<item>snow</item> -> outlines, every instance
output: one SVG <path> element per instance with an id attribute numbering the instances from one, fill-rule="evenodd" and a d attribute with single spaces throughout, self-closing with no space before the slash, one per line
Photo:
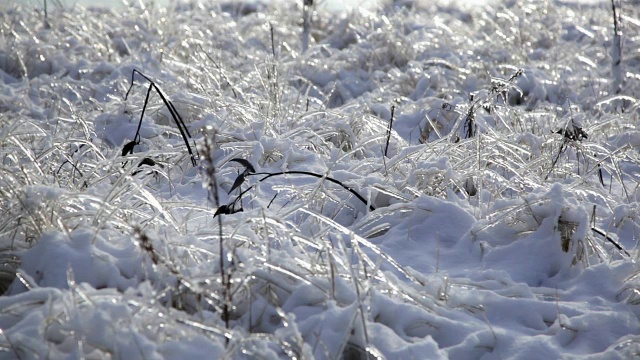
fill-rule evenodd
<path id="1" fill-rule="evenodd" d="M 0 359 L 120 358 L 137 359 L 238 358 L 538 359 L 543 358 L 630 359 L 640 355 L 639 181 L 639 103 L 638 8 L 620 7 L 621 43 L 616 41 L 609 2 L 512 1 L 475 4 L 403 0 L 338 11 L 314 4 L 307 41 L 303 39 L 302 2 L 169 2 L 168 8 L 137 3 L 119 8 L 50 5 L 47 29 L 39 4 L 7 3 L 0 12 L 0 258 Z"/>

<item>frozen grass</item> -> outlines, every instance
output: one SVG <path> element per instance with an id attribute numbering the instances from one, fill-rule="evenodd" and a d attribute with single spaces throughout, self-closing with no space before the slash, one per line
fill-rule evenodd
<path id="1" fill-rule="evenodd" d="M 341 16 L 318 10 L 309 15 L 311 27 L 302 39 L 302 3 L 179 3 L 168 9 L 151 6 L 117 9 L 49 8 L 49 28 L 44 27 L 40 8 L 14 6 L 0 11 L 0 159 L 0 351 L 8 358 L 201 358 L 556 358 L 567 357 L 628 358 L 640 355 L 639 192 L 638 123 L 640 13 L 630 6 L 620 8 L 623 46 L 620 65 L 612 66 L 611 49 L 613 30 L 610 4 L 584 6 L 526 0 L 467 10 L 407 1 Z"/>

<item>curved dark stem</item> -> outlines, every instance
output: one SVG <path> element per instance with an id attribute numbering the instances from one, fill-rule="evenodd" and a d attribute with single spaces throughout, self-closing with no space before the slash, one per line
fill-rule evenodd
<path id="1" fill-rule="evenodd" d="M 194 155 L 186 135 L 190 138 L 191 137 L 186 128 L 186 126 L 172 103 L 168 101 L 158 87 L 154 83 L 150 83 L 156 90 L 169 110 L 180 132 L 186 146 L 191 157 L 192 162 L 193 166 L 196 166 L 196 163 Z"/>
<path id="2" fill-rule="evenodd" d="M 235 210 L 235 206 L 238 201 L 241 201 L 243 195 L 255 187 L 254 186 L 253 184 L 246 189 L 240 192 L 236 198 L 235 197 L 234 201 L 229 204 L 228 207 L 230 207 Z"/>
<path id="3" fill-rule="evenodd" d="M 176 116 L 183 128 L 188 137 L 191 138 L 191 136 L 182 118 L 175 107 L 171 101 L 168 101 L 170 112 L 173 111 L 172 114 L 175 113 Z M 180 126 L 178 123 L 176 124 L 179 126 Z"/>
<path id="4" fill-rule="evenodd" d="M 356 197 L 363 203 L 367 205 L 368 203 L 366 199 L 352 188 L 344 184 L 340 181 L 330 177 L 323 175 L 311 172 L 303 171 L 282 171 L 284 172 L 270 173 L 248 173 L 247 176 L 260 175 L 265 175 L 257 182 L 261 182 L 271 177 L 283 175 L 305 175 L 312 176 L 318 178 L 323 178 L 342 187 L 343 188 L 348 191 Z M 236 199 L 233 203 L 235 204 L 240 197 L 254 186 L 252 185 L 247 189 L 240 193 Z M 368 204 L 370 211 L 374 211 L 376 208 Z"/>
<path id="5" fill-rule="evenodd" d="M 630 257 L 630 255 L 621 245 L 616 242 L 611 238 L 604 232 L 601 230 L 595 227 L 591 227 L 591 230 L 596 233 L 602 236 L 609 242 L 614 245 L 617 249 L 625 254 L 629 257 Z"/>
<path id="6" fill-rule="evenodd" d="M 267 208 L 269 208 L 278 195 L 280 193 L 276 193 L 267 206 Z"/>
<path id="7" fill-rule="evenodd" d="M 126 101 L 131 90 L 132 90 L 134 83 L 134 78 L 136 73 L 151 83 L 153 83 L 153 81 L 148 77 L 142 73 L 135 69 L 132 70 L 131 84 L 125 95 L 124 100 Z"/>
<path id="8" fill-rule="evenodd" d="M 70 163 L 74 168 L 80 175 L 81 177 L 83 176 L 81 172 L 77 167 L 76 165 L 72 163 L 70 157 L 66 157 L 68 158 L 61 164 L 56 172 L 56 174 L 59 174 L 61 170 L 66 163 Z M 82 144 L 72 153 L 77 153 L 87 144 Z"/>
<path id="9" fill-rule="evenodd" d="M 391 134 L 394 118 L 394 114 L 395 106 L 391 106 L 391 115 L 389 125 L 387 131 L 387 136 L 385 149 L 384 154 L 385 158 L 387 156 L 389 145 Z"/>
<path id="10" fill-rule="evenodd" d="M 135 75 L 136 73 L 148 81 L 149 81 L 150 85 L 148 89 L 136 133 L 134 139 L 137 145 L 140 141 L 140 135 L 139 135 L 144 115 L 149 99 L 152 88 L 159 94 L 162 100 L 167 107 L 175 123 L 178 128 L 190 155 L 193 166 L 196 166 L 195 158 L 191 147 L 188 140 L 191 136 L 183 120 L 172 102 L 168 100 L 154 82 L 148 77 L 135 69 L 132 72 L 131 84 L 125 95 L 125 100 L 127 100 L 129 94 L 133 87 Z"/>
<path id="11" fill-rule="evenodd" d="M 133 140 L 134 140 L 136 144 L 140 144 L 140 136 L 139 134 L 143 120 L 144 115 L 150 96 L 153 84 L 153 82 L 151 82 L 151 86 L 148 88 L 145 100 L 141 114 L 138 126 Z"/>

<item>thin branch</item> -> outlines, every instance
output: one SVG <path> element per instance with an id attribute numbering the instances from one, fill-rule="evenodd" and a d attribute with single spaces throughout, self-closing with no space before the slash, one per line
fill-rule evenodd
<path id="1" fill-rule="evenodd" d="M 392 105 L 391 108 L 391 115 L 389 125 L 387 131 L 386 147 L 385 148 L 384 156 L 387 157 L 391 133 L 392 128 L 394 119 L 394 114 L 395 106 Z"/>
<path id="2" fill-rule="evenodd" d="M 327 180 L 340 186 L 355 196 L 363 203 L 366 205 L 368 203 L 366 199 L 352 188 L 344 184 L 340 181 L 325 175 L 304 171 L 282 171 L 284 172 L 270 173 L 251 173 L 246 175 L 267 175 L 257 181 L 261 182 L 269 178 L 274 176 L 287 175 L 305 175 L 312 176 L 318 178 L 323 178 Z M 369 207 L 370 211 L 374 211 L 375 209 L 371 204 Z"/>
<path id="3" fill-rule="evenodd" d="M 603 231 L 595 227 L 591 227 L 591 230 L 596 233 L 602 236 L 609 242 L 614 245 L 617 249 L 621 251 L 625 254 L 630 257 L 630 255 L 621 245 L 616 242 L 611 238 Z"/>
<path id="4" fill-rule="evenodd" d="M 152 87 L 159 94 L 163 102 L 168 109 L 183 139 L 191 158 L 193 166 L 196 166 L 196 162 L 194 154 L 188 140 L 191 136 L 182 118 L 175 107 L 172 102 L 167 99 L 156 84 L 148 77 L 137 70 L 133 68 L 132 73 L 131 84 L 125 95 L 125 102 L 127 99 L 129 94 L 133 87 L 134 83 L 135 74 L 139 75 L 151 83 L 147 91 L 147 92 L 136 133 L 133 141 L 138 145 L 140 141 L 140 131 L 144 116 L 149 100 Z"/>

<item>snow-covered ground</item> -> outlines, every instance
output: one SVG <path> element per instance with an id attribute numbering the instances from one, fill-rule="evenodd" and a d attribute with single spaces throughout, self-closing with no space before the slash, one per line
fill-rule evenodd
<path id="1" fill-rule="evenodd" d="M 640 231 L 639 184 L 640 13 L 637 6 L 619 8 L 622 45 L 621 63 L 616 66 L 611 5 L 524 0 L 470 7 L 403 0 L 371 10 L 336 13 L 318 8 L 311 16 L 308 51 L 302 53 L 302 10 L 298 2 L 253 3 L 200 1 L 164 7 L 85 8 L 52 6 L 46 20 L 40 6 L 13 4 L 0 9 L 0 339 L 0 358 L 199 359 L 203 358 L 392 359 L 627 359 L 640 357 Z"/>

